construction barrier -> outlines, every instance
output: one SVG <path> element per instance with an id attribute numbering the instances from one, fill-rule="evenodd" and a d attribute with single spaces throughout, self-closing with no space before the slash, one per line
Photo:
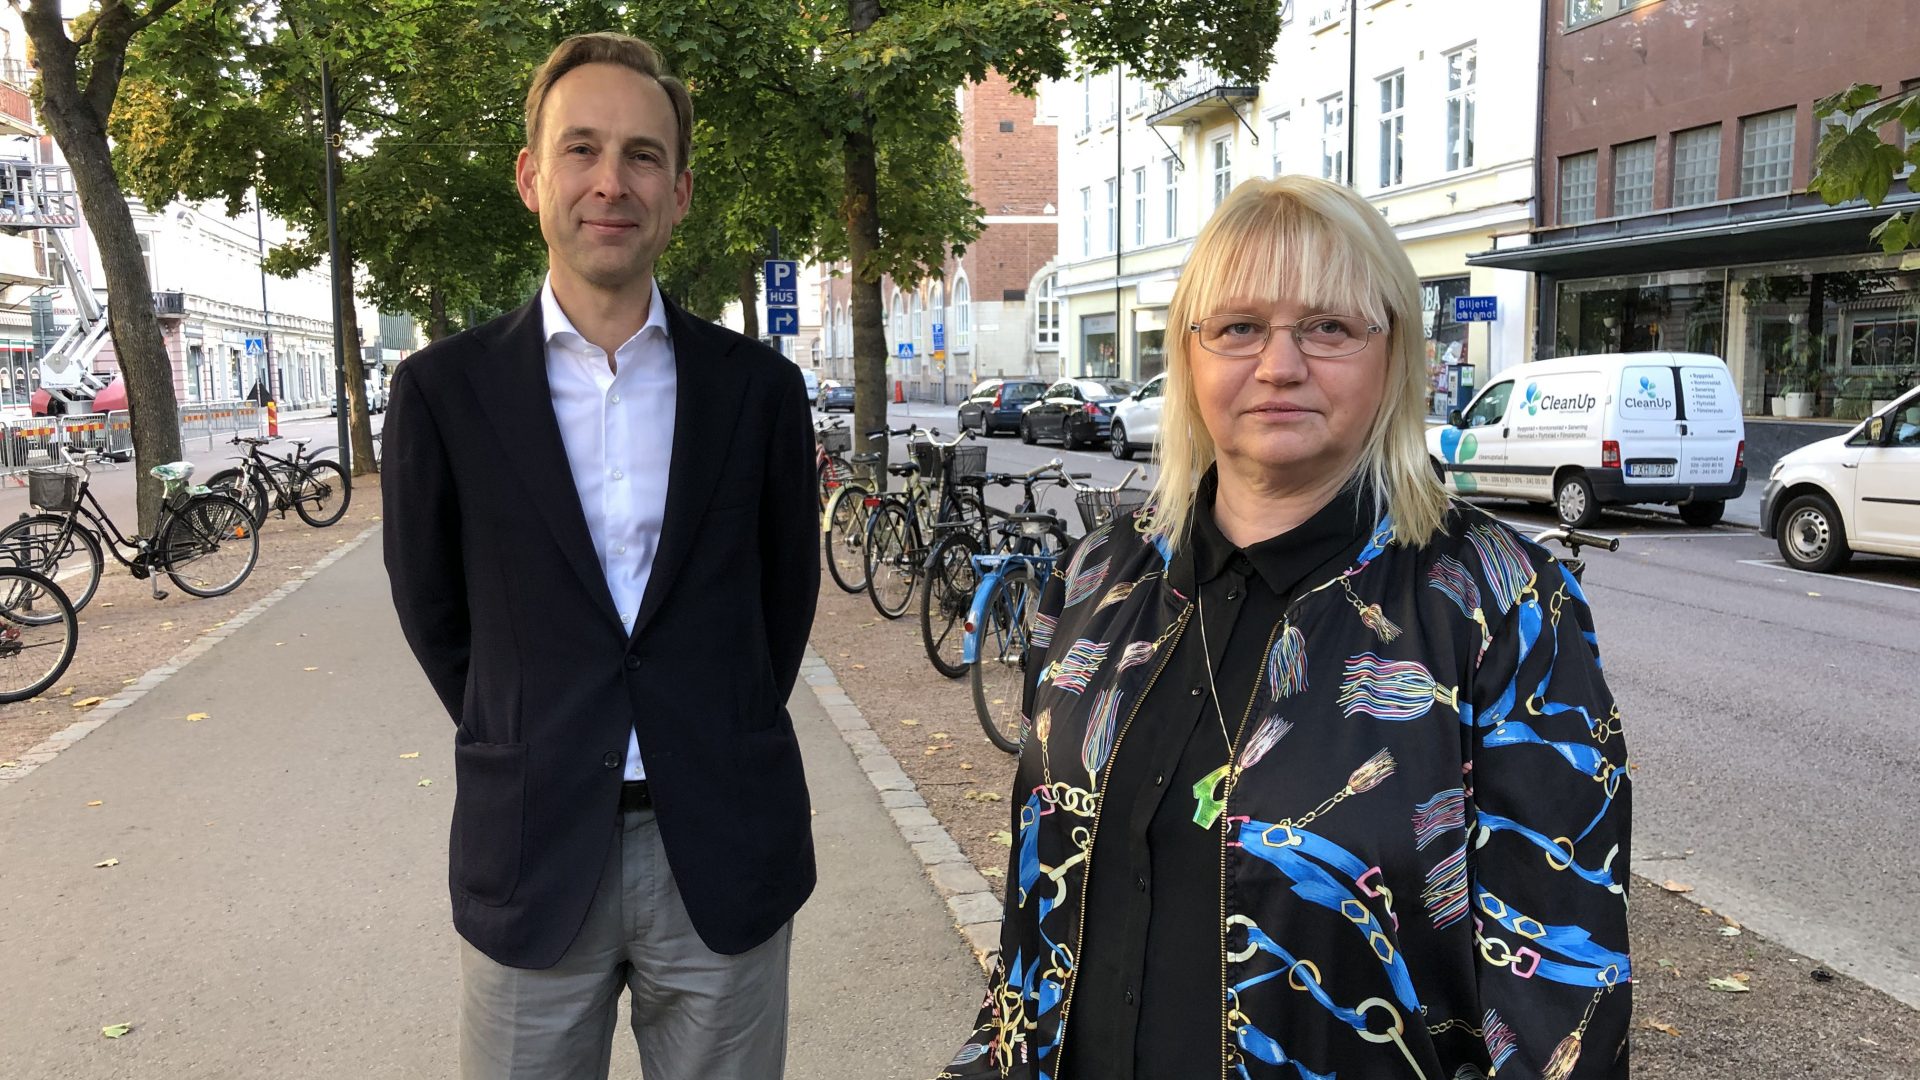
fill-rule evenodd
<path id="1" fill-rule="evenodd" d="M 126 411 L 108 412 L 108 453 L 117 458 L 132 458 L 132 439 L 130 413 Z"/>

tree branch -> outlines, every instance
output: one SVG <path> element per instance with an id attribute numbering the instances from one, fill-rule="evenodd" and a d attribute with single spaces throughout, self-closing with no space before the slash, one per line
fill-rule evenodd
<path id="1" fill-rule="evenodd" d="M 149 26 L 179 4 L 183 0 L 154 0 L 153 4 L 146 14 L 135 17 L 132 21 L 129 34 L 137 33 Z"/>

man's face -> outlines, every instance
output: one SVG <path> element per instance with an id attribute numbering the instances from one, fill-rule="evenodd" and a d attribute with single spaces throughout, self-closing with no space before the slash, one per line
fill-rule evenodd
<path id="1" fill-rule="evenodd" d="M 654 79 L 615 63 L 591 63 L 568 72 L 552 85 L 542 107 L 537 144 L 521 150 L 517 165 L 517 185 L 524 204 L 539 215 L 553 274 L 599 291 L 616 292 L 644 284 L 689 206 L 692 175 L 674 160 L 677 138 L 676 113 L 666 92 Z"/>

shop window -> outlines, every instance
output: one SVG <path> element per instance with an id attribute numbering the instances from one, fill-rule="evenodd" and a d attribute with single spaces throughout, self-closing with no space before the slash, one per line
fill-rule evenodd
<path id="1" fill-rule="evenodd" d="M 1714 202 L 1718 197 L 1721 148 L 1721 125 L 1714 124 L 1675 133 L 1673 140 L 1673 184 L 1671 205 L 1676 208 Z"/>

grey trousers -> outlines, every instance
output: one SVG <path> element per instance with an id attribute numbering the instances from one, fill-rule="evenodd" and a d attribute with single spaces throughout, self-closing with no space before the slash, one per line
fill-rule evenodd
<path id="1" fill-rule="evenodd" d="M 463 999 L 460 1014 L 461 1080 L 606 1080 L 622 989 L 631 993 L 631 1026 L 647 1080 L 777 1080 L 783 1073 L 786 1044 L 791 923 L 750 952 L 730 957 L 709 951 L 694 931 L 668 866 L 652 811 L 623 814 L 597 893 L 578 936 L 558 965 L 542 971 L 503 966 L 462 940 Z"/>

